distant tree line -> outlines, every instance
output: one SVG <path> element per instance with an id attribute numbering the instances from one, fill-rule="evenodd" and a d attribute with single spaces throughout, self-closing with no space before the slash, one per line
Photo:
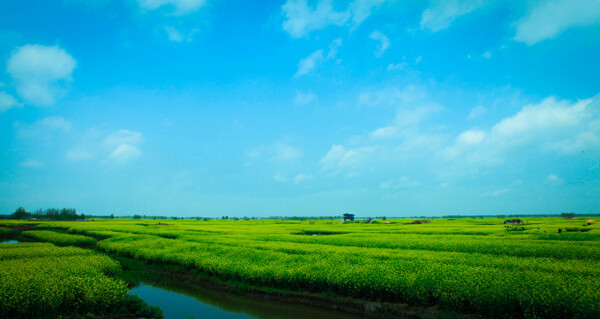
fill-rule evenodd
<path id="1" fill-rule="evenodd" d="M 60 209 L 54 208 L 43 209 L 39 209 L 33 212 L 28 212 L 24 207 L 18 207 L 15 212 L 10 215 L 10 219 L 40 219 L 63 220 L 71 220 L 84 219 L 86 218 L 85 214 L 80 214 L 78 215 L 75 208 L 64 208 Z"/>

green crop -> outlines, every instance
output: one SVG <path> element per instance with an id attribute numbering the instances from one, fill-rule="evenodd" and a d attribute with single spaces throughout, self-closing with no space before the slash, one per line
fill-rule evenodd
<path id="1" fill-rule="evenodd" d="M 0 245 L 0 318 L 46 318 L 77 314 L 86 315 L 100 315 L 110 313 L 111 309 L 121 303 L 128 294 L 128 290 L 125 283 L 112 277 L 120 272 L 120 265 L 108 257 L 90 251 L 72 247 L 61 248 L 45 243 L 23 243 L 15 245 Z"/>
<path id="2" fill-rule="evenodd" d="M 69 246 L 73 245 L 82 246 L 92 246 L 96 244 L 96 240 L 90 237 L 79 235 L 66 234 L 43 230 L 34 230 L 30 231 L 24 231 L 22 234 L 23 236 L 37 240 L 42 241 L 50 242 L 60 246 Z"/>
<path id="3" fill-rule="evenodd" d="M 283 223 L 276 221 L 222 221 L 170 220 L 159 224 L 152 220 L 114 220 L 79 223 L 68 222 L 42 223 L 42 227 L 61 228 L 67 231 L 106 239 L 98 242 L 98 248 L 105 251 L 158 263 L 176 264 L 211 274 L 226 280 L 235 280 L 260 286 L 330 294 L 372 301 L 397 302 L 423 306 L 439 306 L 448 310 L 481 314 L 491 317 L 530 318 L 597 318 L 600 311 L 600 257 L 600 238 L 596 225 L 583 225 L 583 221 L 554 218 L 533 218 L 527 219 L 522 231 L 508 231 L 500 218 L 448 220 L 435 219 L 425 224 L 410 224 L 411 220 L 388 220 L 391 224 L 337 223 L 326 224 L 327 221 Z M 564 233 L 566 228 L 586 231 Z"/>

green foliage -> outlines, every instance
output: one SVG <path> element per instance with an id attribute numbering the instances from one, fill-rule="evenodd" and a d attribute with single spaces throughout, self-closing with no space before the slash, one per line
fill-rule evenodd
<path id="1" fill-rule="evenodd" d="M 126 284 L 108 276 L 113 276 L 120 271 L 119 265 L 108 257 L 74 247 L 60 248 L 46 243 L 27 243 L 29 244 L 0 245 L 0 318 L 42 318 L 59 317 L 66 314 L 91 314 L 100 315 L 109 313 L 114 306 L 119 305 L 128 293 Z"/>
<path id="2" fill-rule="evenodd" d="M 85 214 L 77 215 L 76 209 L 72 208 L 66 208 L 58 209 L 54 208 L 44 209 L 46 210 L 39 209 L 34 212 L 27 212 L 24 207 L 19 207 L 14 213 L 10 215 L 12 219 L 30 219 L 34 218 L 38 219 L 43 218 L 54 220 L 68 220 L 85 219 Z"/>
<path id="3" fill-rule="evenodd" d="M 15 232 L 15 230 L 7 228 L 1 227 L 0 228 L 0 237 L 2 237 L 2 236 L 11 234 Z"/>
<path id="4" fill-rule="evenodd" d="M 230 280 L 266 287 L 322 293 L 374 301 L 398 302 L 426 306 L 437 305 L 449 311 L 477 313 L 490 317 L 563 318 L 596 318 L 600 310 L 600 272 L 600 239 L 596 225 L 586 226 L 587 232 L 557 233 L 557 229 L 581 227 L 581 221 L 557 218 L 528 218 L 526 230 L 517 232 L 506 232 L 502 218 L 448 220 L 432 219 L 430 223 L 405 225 L 412 220 L 390 220 L 391 224 L 337 223 L 300 221 L 214 220 L 179 220 L 161 224 L 148 220 L 110 220 L 82 223 L 46 223 L 55 227 L 65 227 L 68 231 L 106 237 L 97 246 L 105 251 L 155 263 L 175 264 Z"/>
<path id="5" fill-rule="evenodd" d="M 25 237 L 34 239 L 40 241 L 44 241 L 53 243 L 60 246 L 69 246 L 73 245 L 80 246 L 93 246 L 96 244 L 96 240 L 94 238 L 80 235 L 74 235 L 70 234 L 58 233 L 53 231 L 41 230 L 22 231 L 22 235 Z"/>

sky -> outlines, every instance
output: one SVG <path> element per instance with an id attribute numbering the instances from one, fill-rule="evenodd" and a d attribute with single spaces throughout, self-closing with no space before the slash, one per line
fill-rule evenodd
<path id="1" fill-rule="evenodd" d="M 22 205 L 27 209 L 72 207 L 86 214 L 189 216 L 331 216 L 349 212 L 362 216 L 407 216 L 586 213 L 600 212 L 600 0 L 517 1 L 283 0 L 254 1 L 230 0 L 23 0 L 0 1 L 0 213 L 9 214 Z"/>

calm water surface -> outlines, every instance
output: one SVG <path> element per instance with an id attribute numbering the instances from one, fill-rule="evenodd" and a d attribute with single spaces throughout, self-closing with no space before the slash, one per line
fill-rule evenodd
<path id="1" fill-rule="evenodd" d="M 193 318 L 198 319 L 203 318 L 232 319 L 253 318 L 276 319 L 301 319 L 310 318 L 353 319 L 362 317 L 353 315 L 340 311 L 323 309 L 309 306 L 262 299 L 257 297 L 246 297 L 220 291 L 215 291 L 208 289 L 194 286 L 192 289 L 154 286 L 149 284 L 142 284 L 130 290 L 131 294 L 137 295 L 151 305 L 158 305 L 163 309 L 166 319 L 184 318 Z"/>
<path id="2" fill-rule="evenodd" d="M 18 240 L 2 239 L 1 241 L 0 239 L 0 244 L 16 244 L 20 242 Z"/>

